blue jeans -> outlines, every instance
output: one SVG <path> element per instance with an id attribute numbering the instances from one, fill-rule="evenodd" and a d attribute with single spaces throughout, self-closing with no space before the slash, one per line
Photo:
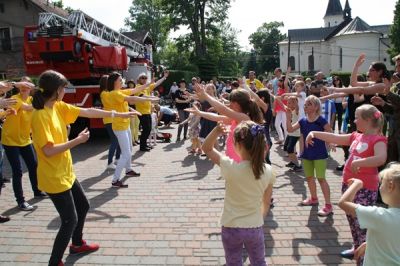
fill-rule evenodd
<path id="1" fill-rule="evenodd" d="M 12 181 L 13 188 L 15 197 L 18 204 L 22 204 L 25 200 L 23 195 L 22 180 L 22 167 L 20 158 L 20 154 L 23 159 L 28 169 L 31 186 L 34 194 L 40 193 L 37 187 L 37 161 L 32 144 L 23 147 L 3 145 L 4 150 L 11 167 L 13 176 Z"/>
<path id="2" fill-rule="evenodd" d="M 108 164 L 111 164 L 113 161 L 114 153 L 117 160 L 120 158 L 121 150 L 119 146 L 118 140 L 114 133 L 112 129 L 112 123 L 104 124 L 111 141 L 109 148 L 108 155 Z"/>

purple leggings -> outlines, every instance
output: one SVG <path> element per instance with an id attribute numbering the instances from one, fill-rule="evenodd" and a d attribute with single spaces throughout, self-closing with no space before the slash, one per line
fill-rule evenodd
<path id="1" fill-rule="evenodd" d="M 225 252 L 226 265 L 229 266 L 243 265 L 242 256 L 243 244 L 249 256 L 251 266 L 262 266 L 267 265 L 265 259 L 265 251 L 264 236 L 264 232 L 262 227 L 254 228 L 234 228 L 222 227 L 222 241 Z"/>

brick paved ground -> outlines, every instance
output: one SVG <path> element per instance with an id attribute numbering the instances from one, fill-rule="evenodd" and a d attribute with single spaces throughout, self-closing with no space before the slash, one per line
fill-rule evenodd
<path id="1" fill-rule="evenodd" d="M 218 179 L 220 170 L 211 164 L 207 159 L 196 156 L 188 156 L 186 149 L 190 141 L 166 144 L 161 143 L 150 153 L 136 153 L 133 159 L 136 170 L 141 172 L 141 177 L 127 179 L 128 189 L 116 189 L 110 187 L 112 172 L 105 171 L 107 150 L 107 138 L 95 138 L 88 143 L 75 148 L 73 152 L 76 173 L 86 191 L 91 203 L 91 207 L 85 228 L 85 238 L 100 243 L 101 248 L 98 252 L 84 256 L 69 256 L 66 251 L 64 258 L 68 265 L 222 265 L 225 263 L 218 222 L 224 199 L 224 182 Z M 266 254 L 268 263 L 275 265 L 349 265 L 351 261 L 341 259 L 338 254 L 342 249 L 350 247 L 350 236 L 347 222 L 343 213 L 335 204 L 335 216 L 327 218 L 318 218 L 316 207 L 301 207 L 297 205 L 306 195 L 306 187 L 302 173 L 294 174 L 287 172 L 284 166 L 286 159 L 280 156 L 280 148 L 273 147 L 272 161 L 278 176 L 274 191 L 274 197 L 277 202 L 265 221 Z M 37 207 L 34 212 L 21 212 L 16 207 L 10 183 L 4 190 L 0 198 L 0 209 L 4 215 L 11 216 L 12 221 L 0 225 L 0 265 L 45 265 L 49 258 L 49 253 L 60 222 L 53 205 L 49 199 L 33 200 L 26 171 L 23 178 L 26 198 Z M 331 186 L 333 203 L 337 202 L 340 195 L 341 176 L 331 170 L 338 164 L 334 159 L 329 159 L 328 179 Z M 332 156 L 340 162 L 343 154 L 340 150 Z M 10 167 L 6 165 L 5 172 L 9 177 Z"/>

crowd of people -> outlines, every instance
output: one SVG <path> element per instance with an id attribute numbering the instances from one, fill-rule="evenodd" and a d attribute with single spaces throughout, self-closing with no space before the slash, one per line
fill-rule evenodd
<path id="1" fill-rule="evenodd" d="M 150 152 L 156 143 L 159 127 L 170 128 L 172 123 L 178 123 L 175 141 L 180 142 L 190 138 L 192 144 L 188 153 L 207 157 L 221 168 L 221 175 L 225 182 L 225 199 L 221 222 L 221 234 L 227 265 L 241 265 L 243 245 L 247 251 L 252 265 L 266 265 L 263 225 L 273 199 L 272 194 L 275 176 L 271 166 L 270 153 L 273 143 L 288 154 L 289 162 L 286 166 L 295 173 L 304 172 L 310 195 L 299 204 L 303 206 L 318 206 L 317 182 L 325 199 L 317 215 L 324 217 L 334 214 L 329 183 L 326 172 L 329 153 L 340 147 L 344 149 L 345 161 L 336 169 L 343 172 L 342 195 L 338 205 L 346 212 L 353 240 L 353 247 L 340 253 L 345 258 L 356 259 L 358 265 L 399 265 L 400 250 L 397 240 L 400 236 L 396 221 L 400 218 L 400 163 L 400 115 L 400 56 L 395 57 L 395 71 L 392 76 L 383 63 L 375 62 L 370 65 L 365 81 L 358 71 L 366 59 L 362 53 L 355 63 L 347 88 L 339 77 L 324 78 L 324 74 L 318 71 L 313 80 L 297 75 L 291 78 L 290 67 L 285 73 L 279 68 L 275 69 L 273 79 L 261 81 L 257 79 L 254 71 L 250 71 L 248 77 L 226 82 L 203 82 L 195 76 L 188 85 L 185 80 L 174 82 L 169 94 L 173 100 L 173 107 L 161 106 L 155 89 L 168 77 L 168 71 L 157 81 L 148 82 L 148 76 L 142 72 L 136 81 L 127 81 L 125 89 L 122 77 L 118 72 L 103 76 L 100 81 L 100 96 L 104 110 L 79 108 L 63 102 L 64 88 L 68 82 L 61 73 L 46 70 L 40 77 L 36 88 L 27 77 L 16 83 L 1 82 L 0 90 L 4 93 L 14 87 L 18 89 L 18 93 L 10 98 L 0 98 L 0 105 L 4 119 L 1 139 L 0 162 L 3 148 L 11 166 L 13 188 L 18 207 L 25 212 L 34 208 L 24 200 L 20 154 L 26 163 L 34 197 L 50 197 L 61 218 L 62 223 L 54 243 L 49 265 L 63 265 L 62 256 L 71 238 L 70 253 L 90 252 L 99 249 L 99 244 L 90 244 L 83 239 L 83 229 L 86 215 L 89 209 L 89 202 L 73 171 L 70 149 L 88 140 L 90 132 L 86 129 L 69 141 L 67 127 L 79 117 L 102 118 L 111 140 L 106 168 L 114 171 L 110 186 L 117 188 L 127 188 L 123 176 L 139 176 L 140 172 L 132 170 L 132 146 L 139 145 L 139 152 Z M 225 150 L 216 144 L 220 138 L 225 141 Z M 376 207 L 380 198 L 388 207 Z M 8 221 L 9 217 L 0 216 L 0 222 Z"/>

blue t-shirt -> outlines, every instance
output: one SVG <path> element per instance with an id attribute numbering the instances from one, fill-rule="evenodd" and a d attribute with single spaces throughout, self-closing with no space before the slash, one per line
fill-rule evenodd
<path id="1" fill-rule="evenodd" d="M 328 158 L 328 155 L 325 143 L 324 141 L 314 138 L 314 145 L 310 145 L 306 148 L 304 144 L 304 150 L 301 156 L 301 158 L 308 160 L 317 160 L 324 159 Z M 300 131 L 303 136 L 303 141 L 305 145 L 306 138 L 311 131 L 324 131 L 324 126 L 328 123 L 323 117 L 319 116 L 318 119 L 313 122 L 309 122 L 306 117 L 299 120 L 300 127 Z"/>
<path id="2" fill-rule="evenodd" d="M 321 104 L 321 114 L 329 124 L 331 121 L 331 119 L 332 113 L 336 113 L 336 111 L 335 102 L 332 100 L 327 100 Z"/>

